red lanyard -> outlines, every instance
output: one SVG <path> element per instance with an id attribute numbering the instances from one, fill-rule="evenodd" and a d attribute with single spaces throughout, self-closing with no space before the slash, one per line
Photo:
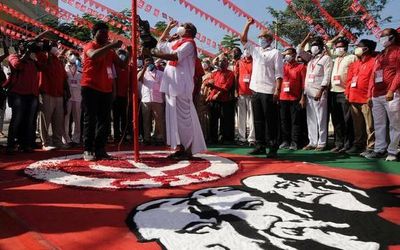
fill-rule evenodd
<path id="1" fill-rule="evenodd" d="M 73 70 L 72 72 L 71 66 L 70 64 L 69 67 L 68 65 L 71 75 L 72 73 L 73 78 L 74 78 L 77 71 L 77 67 L 75 67 L 77 66 L 73 67 L 72 68 L 74 68 L 74 72 Z"/>
<path id="2" fill-rule="evenodd" d="M 311 70 L 312 68 L 311 73 L 314 73 L 314 70 L 319 61 L 321 60 L 323 56 L 322 56 L 319 58 L 318 59 L 315 64 L 311 64 Z"/>
<path id="3" fill-rule="evenodd" d="M 338 73 L 340 66 L 341 63 L 344 58 L 342 57 L 337 58 L 338 61 L 336 71 L 336 75 Z M 341 60 L 338 60 L 339 59 Z"/>

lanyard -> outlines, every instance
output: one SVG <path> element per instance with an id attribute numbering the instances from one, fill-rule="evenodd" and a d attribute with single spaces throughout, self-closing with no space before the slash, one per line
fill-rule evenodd
<path id="1" fill-rule="evenodd" d="M 314 73 L 314 70 L 319 61 L 321 60 L 323 56 L 322 56 L 319 58 L 318 59 L 315 64 L 311 64 L 311 70 L 312 68 L 311 73 Z"/>
<path id="2" fill-rule="evenodd" d="M 75 75 L 77 71 L 77 67 L 76 66 L 71 68 L 71 65 L 68 65 L 69 69 L 70 72 L 74 79 L 75 77 Z M 72 70 L 73 68 L 74 70 L 75 71 Z"/>
<path id="3" fill-rule="evenodd" d="M 336 73 L 337 74 L 338 74 L 340 67 L 340 65 L 344 58 L 342 57 L 338 58 L 337 57 L 338 62 L 337 64 Z M 338 59 L 340 59 L 339 61 Z"/>

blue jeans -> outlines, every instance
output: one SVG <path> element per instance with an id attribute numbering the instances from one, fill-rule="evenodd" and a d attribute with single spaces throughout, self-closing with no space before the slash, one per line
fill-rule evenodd
<path id="1" fill-rule="evenodd" d="M 35 139 L 36 120 L 38 104 L 38 100 L 37 96 L 33 95 L 21 95 L 14 93 L 10 93 L 8 97 L 8 103 L 11 108 L 12 112 L 11 120 L 8 133 L 7 148 L 14 148 L 17 141 L 22 148 L 30 148 L 33 143 Z"/>

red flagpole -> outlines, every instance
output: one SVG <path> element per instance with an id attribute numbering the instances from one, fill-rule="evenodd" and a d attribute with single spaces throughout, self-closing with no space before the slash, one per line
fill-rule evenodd
<path id="1" fill-rule="evenodd" d="M 137 35 L 136 37 L 137 31 L 137 0 L 132 0 L 132 36 L 131 34 L 132 40 L 132 71 L 131 75 L 132 79 L 133 97 L 132 96 L 133 108 L 133 131 L 134 161 L 136 162 L 140 161 L 139 154 L 139 114 L 138 91 L 137 68 Z"/>

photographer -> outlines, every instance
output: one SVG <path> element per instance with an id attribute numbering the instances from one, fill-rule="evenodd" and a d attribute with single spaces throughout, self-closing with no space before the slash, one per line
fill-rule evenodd
<path id="1" fill-rule="evenodd" d="M 113 81 L 114 77 L 113 70 L 113 65 L 126 68 L 130 59 L 131 51 L 131 47 L 128 47 L 128 52 L 126 57 L 122 61 L 117 55 L 114 50 L 122 46 L 122 41 L 115 41 L 110 43 L 108 35 L 109 28 L 105 22 L 98 22 L 92 27 L 93 40 L 84 46 L 84 61 L 83 74 L 81 82 L 82 90 L 82 106 L 84 114 L 84 125 L 83 134 L 84 150 L 83 157 L 85 161 L 90 161 L 102 159 L 107 159 L 112 158 L 105 152 L 105 147 L 110 126 L 110 117 L 112 102 Z"/>
<path id="2" fill-rule="evenodd" d="M 3 50 L 3 55 L 0 56 L 0 88 L 4 84 L 7 78 L 5 72 L 3 71 L 3 67 L 2 63 L 9 55 L 8 47 L 5 41 L 5 38 L 0 36 L 0 42 L 2 46 Z M 3 128 L 4 118 L 6 107 L 6 100 L 5 96 L 2 96 L 2 98 L 0 101 L 0 138 L 5 138 L 5 136 L 3 133 Z"/>
<path id="3" fill-rule="evenodd" d="M 7 147 L 6 151 L 10 154 L 16 151 L 16 147 L 17 139 L 21 150 L 25 152 L 32 152 L 32 144 L 35 139 L 35 126 L 38 103 L 39 87 L 39 82 L 38 75 L 40 64 L 35 53 L 39 51 L 39 48 L 35 42 L 20 42 L 16 49 L 17 53 L 9 55 L 8 60 L 11 70 L 11 74 L 7 84 L 9 89 L 8 103 L 12 110 L 12 115 L 8 134 Z"/>

